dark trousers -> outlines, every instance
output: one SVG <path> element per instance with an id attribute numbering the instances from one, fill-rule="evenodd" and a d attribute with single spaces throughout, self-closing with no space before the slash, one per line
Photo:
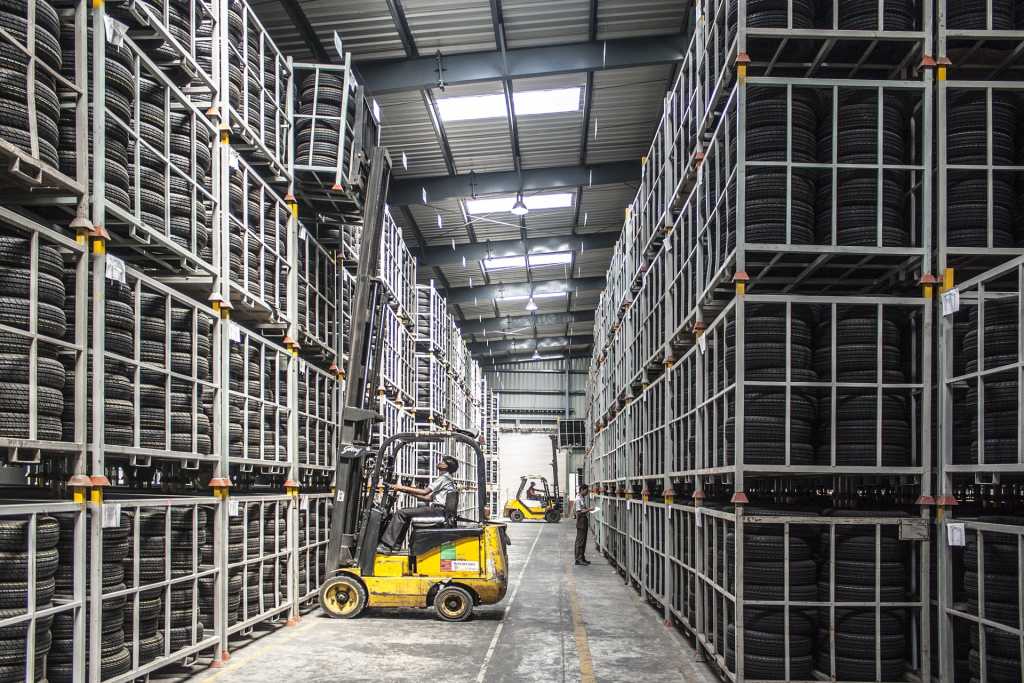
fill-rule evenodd
<path id="1" fill-rule="evenodd" d="M 587 539 L 589 528 L 589 524 L 588 515 L 584 514 L 579 514 L 576 519 L 575 561 L 579 561 L 585 559 L 585 555 Z"/>
<path id="2" fill-rule="evenodd" d="M 402 508 L 395 511 L 387 528 L 381 538 L 381 543 L 392 548 L 400 547 L 404 538 L 411 519 L 418 517 L 444 516 L 444 510 L 441 506 L 433 505 L 427 505 L 408 508 Z"/>

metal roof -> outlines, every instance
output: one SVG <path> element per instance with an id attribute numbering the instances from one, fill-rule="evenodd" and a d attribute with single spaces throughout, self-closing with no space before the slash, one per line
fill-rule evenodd
<path id="1" fill-rule="evenodd" d="M 674 44 L 685 45 L 692 5 L 670 0 L 252 0 L 255 10 L 283 50 L 298 60 L 314 61 L 319 54 L 336 61 L 334 32 L 356 65 L 374 73 L 366 84 L 381 108 L 383 141 L 396 163 L 395 176 L 425 182 L 455 174 L 507 174 L 498 179 L 489 178 L 488 189 L 504 189 L 504 197 L 525 186 L 523 173 L 539 174 L 551 184 L 531 185 L 525 196 L 555 192 L 572 193 L 572 207 L 531 211 L 522 218 L 509 214 L 470 215 L 464 200 L 487 193 L 467 192 L 465 196 L 437 198 L 391 209 L 412 250 L 453 248 L 442 264 L 420 266 L 418 280 L 465 293 L 467 288 L 506 283 L 532 283 L 590 278 L 566 296 L 537 298 L 537 314 L 593 310 L 600 291 L 593 286 L 606 272 L 611 252 L 608 240 L 596 241 L 589 237 L 618 232 L 638 184 L 627 171 L 593 186 L 594 170 L 568 175 L 562 171 L 638 161 L 647 151 L 661 115 L 663 97 L 676 71 Z M 468 95 L 503 95 L 572 87 L 581 88 L 578 111 L 459 121 L 443 121 L 435 102 Z M 458 253 L 474 244 L 515 244 L 516 240 L 565 237 L 573 253 L 571 263 L 486 271 L 478 245 L 465 260 Z M 461 296 L 453 314 L 464 320 L 530 315 L 523 300 Z M 533 325 L 529 337 L 589 334 L 591 322 Z M 565 178 L 591 178 L 591 182 L 572 185 L 557 180 Z M 484 335 L 472 334 L 466 339 L 483 342 Z M 508 67 L 511 53 L 521 68 Z M 445 83 L 437 83 L 439 63 Z M 608 64 L 605 54 L 617 56 Z"/>

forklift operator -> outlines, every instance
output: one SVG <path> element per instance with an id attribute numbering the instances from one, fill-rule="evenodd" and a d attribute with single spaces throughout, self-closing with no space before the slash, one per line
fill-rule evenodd
<path id="1" fill-rule="evenodd" d="M 392 552 L 401 546 L 411 519 L 417 517 L 443 515 L 444 505 L 448 494 L 459 490 L 452 476 L 458 469 L 459 462 L 452 456 L 444 456 L 437 466 L 440 475 L 425 489 L 397 484 L 393 484 L 391 488 L 398 493 L 405 493 L 429 504 L 426 505 L 399 509 L 395 511 L 386 530 L 382 536 L 379 550 L 383 552 Z"/>

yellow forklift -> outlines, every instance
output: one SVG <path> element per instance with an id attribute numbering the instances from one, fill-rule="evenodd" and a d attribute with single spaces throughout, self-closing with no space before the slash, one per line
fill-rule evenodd
<path id="1" fill-rule="evenodd" d="M 341 416 L 341 445 L 336 454 L 335 491 L 326 559 L 326 579 L 319 591 L 320 604 L 326 614 L 336 618 L 355 618 L 368 607 L 435 607 L 440 618 L 456 622 L 470 618 L 474 605 L 499 603 L 506 593 L 508 576 L 506 547 L 508 543 L 505 525 L 485 521 L 485 463 L 478 441 L 462 431 L 392 434 L 374 449 L 373 425 L 383 419 L 374 409 L 383 353 L 382 318 L 390 296 L 379 277 L 380 249 L 392 163 L 385 150 L 378 146 L 373 154 L 364 194 L 360 250 L 352 302 L 351 335 Z M 380 538 L 396 508 L 398 495 L 392 486 L 398 482 L 395 464 L 401 449 L 423 442 L 462 443 L 470 446 L 477 460 L 477 502 L 474 520 L 459 517 L 459 493 L 450 494 L 437 517 L 413 519 L 406 553 L 378 553 Z"/>
<path id="2" fill-rule="evenodd" d="M 503 512 L 504 516 L 513 522 L 521 522 L 525 520 L 538 521 L 545 521 L 549 523 L 558 523 L 561 519 L 561 512 L 558 507 L 557 498 L 551 494 L 547 479 L 541 475 L 523 475 L 515 498 L 506 502 Z M 533 487 L 539 482 L 541 490 L 534 493 L 537 497 L 532 501 L 523 495 L 530 490 L 528 483 Z"/>
<path id="3" fill-rule="evenodd" d="M 320 587 L 320 604 L 326 614 L 338 618 L 354 618 L 368 607 L 434 607 L 439 617 L 448 621 L 462 621 L 469 618 L 475 605 L 495 604 L 504 598 L 508 581 L 507 538 L 505 525 L 484 520 L 484 496 L 477 495 L 478 521 L 459 517 L 459 492 L 448 493 L 444 507 L 436 517 L 418 517 L 411 520 L 407 552 L 378 553 L 380 537 L 395 511 L 398 496 L 391 486 L 397 483 L 394 464 L 401 449 L 422 442 L 460 442 L 470 446 L 477 459 L 478 492 L 484 491 L 485 463 L 478 441 L 461 432 L 398 433 L 388 438 L 373 457 L 360 507 L 362 511 L 355 547 L 355 564 L 341 568 Z"/>

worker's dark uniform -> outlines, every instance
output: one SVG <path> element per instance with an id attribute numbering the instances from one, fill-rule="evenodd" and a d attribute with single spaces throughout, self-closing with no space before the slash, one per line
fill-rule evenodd
<path id="1" fill-rule="evenodd" d="M 575 501 L 576 521 L 575 560 L 577 562 L 585 560 L 585 556 L 586 546 L 589 528 L 589 513 L 580 513 L 580 509 L 586 509 L 590 507 L 589 500 L 589 496 L 578 495 Z"/>

